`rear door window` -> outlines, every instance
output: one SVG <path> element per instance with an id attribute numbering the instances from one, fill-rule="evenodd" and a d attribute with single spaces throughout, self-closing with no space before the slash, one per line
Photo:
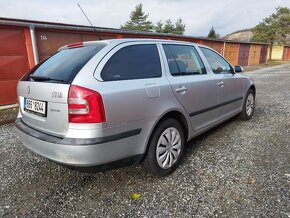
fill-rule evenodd
<path id="1" fill-rule="evenodd" d="M 169 68 L 171 75 L 175 76 L 194 75 L 206 74 L 205 66 L 204 65 L 199 55 L 196 50 L 193 46 L 179 45 L 163 45 L 164 50 L 167 58 Z"/>
<path id="2" fill-rule="evenodd" d="M 150 44 L 146 44 L 142 45 L 133 45 L 125 47 L 117 51 L 108 61 L 105 65 L 101 73 L 101 78 L 105 81 L 125 80 L 138 79 L 152 78 L 161 77 L 162 74 L 160 60 L 158 50 L 156 45 Z"/>
<path id="3" fill-rule="evenodd" d="M 107 45 L 106 43 L 100 43 L 96 45 L 67 49 L 63 50 L 55 54 L 38 65 L 32 70 L 29 78 L 30 80 L 50 82 L 57 83 L 61 83 L 70 84 L 78 73 L 91 58 Z"/>

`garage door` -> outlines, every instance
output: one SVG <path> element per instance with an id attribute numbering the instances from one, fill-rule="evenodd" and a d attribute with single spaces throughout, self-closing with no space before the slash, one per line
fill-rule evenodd
<path id="1" fill-rule="evenodd" d="M 284 60 L 290 60 L 290 47 L 285 46 L 284 48 L 283 59 Z"/>
<path id="2" fill-rule="evenodd" d="M 116 38 L 117 35 L 101 33 L 95 34 L 91 33 L 79 32 L 73 31 L 75 32 L 66 31 L 52 30 L 48 30 L 38 29 L 35 31 L 37 44 L 39 57 L 39 61 L 41 61 L 47 58 L 56 52 L 61 47 L 68 44 L 73 43 L 85 41 L 92 41 L 99 40 Z"/>
<path id="3" fill-rule="evenodd" d="M 268 46 L 266 45 L 262 45 L 261 48 L 260 60 L 260 64 L 266 63 L 267 61 L 267 56 Z"/>
<path id="4" fill-rule="evenodd" d="M 94 41 L 99 40 L 114 39 L 118 37 L 118 35 L 116 34 L 99 33 L 98 34 L 90 33 L 91 34 L 87 33 L 82 33 L 82 41 Z"/>
<path id="5" fill-rule="evenodd" d="M 39 61 L 41 61 L 47 58 L 56 52 L 60 47 L 71 43 L 80 42 L 82 38 L 81 34 L 69 32 L 59 32 L 49 31 L 45 30 L 45 31 L 41 30 L 37 30 L 35 31 L 37 44 L 38 49 Z"/>
<path id="6" fill-rule="evenodd" d="M 27 55 L 26 44 L 24 29 L 0 28 L 0 85 L 1 89 L 0 94 L 0 105 L 13 104 L 17 102 L 16 87 L 18 81 L 23 75 L 23 74 L 29 70 L 29 64 Z"/>
<path id="7" fill-rule="evenodd" d="M 260 63 L 260 58 L 261 46 L 259 45 L 251 45 L 250 49 L 249 60 L 249 65 L 256 65 Z"/>
<path id="8" fill-rule="evenodd" d="M 248 61 L 249 55 L 250 45 L 248 44 L 240 44 L 239 53 L 238 61 L 238 65 L 243 66 L 248 66 Z"/>
<path id="9" fill-rule="evenodd" d="M 206 41 L 205 41 L 201 44 L 203 44 L 215 50 L 221 54 L 222 54 L 223 44 L 223 42 Z"/>
<path id="10" fill-rule="evenodd" d="M 238 64 L 238 50 L 239 44 L 231 43 L 227 43 L 225 47 L 225 51 L 224 55 L 227 60 L 233 65 L 234 65 L 234 66 Z"/>

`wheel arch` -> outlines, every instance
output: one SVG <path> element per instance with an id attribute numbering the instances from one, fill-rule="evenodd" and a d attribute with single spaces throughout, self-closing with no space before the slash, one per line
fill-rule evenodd
<path id="1" fill-rule="evenodd" d="M 178 110 L 172 110 L 164 113 L 154 124 L 147 141 L 146 143 L 145 152 L 144 151 L 143 157 L 141 161 L 142 162 L 147 154 L 149 145 L 150 142 L 154 131 L 158 128 L 159 124 L 163 122 L 165 120 L 171 118 L 176 120 L 181 124 L 184 134 L 185 138 L 185 142 L 188 141 L 190 134 L 191 126 L 190 121 L 186 119 L 186 117 L 183 113 Z"/>
<path id="2" fill-rule="evenodd" d="M 254 84 L 252 84 L 248 89 L 248 90 L 252 89 L 254 93 L 254 96 L 256 96 L 256 88 Z"/>

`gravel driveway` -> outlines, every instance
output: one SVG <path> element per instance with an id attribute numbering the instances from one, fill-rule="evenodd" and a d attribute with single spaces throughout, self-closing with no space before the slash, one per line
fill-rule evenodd
<path id="1" fill-rule="evenodd" d="M 15 133 L 15 128 L 12 124 L 0 126 L 0 160 L 1 166 L 0 217 L 151 217 L 290 217 L 290 64 L 280 65 L 246 73 L 254 78 L 257 88 L 257 105 L 256 112 L 252 120 L 244 122 L 234 118 L 227 122 L 189 142 L 185 159 L 176 172 L 165 178 L 157 178 L 146 173 L 139 165 L 135 165 L 115 170 L 91 174 L 79 172 L 65 168 L 47 160 L 31 152 L 23 146 Z M 139 193 L 142 197 L 135 199 L 129 198 L 134 193 Z"/>

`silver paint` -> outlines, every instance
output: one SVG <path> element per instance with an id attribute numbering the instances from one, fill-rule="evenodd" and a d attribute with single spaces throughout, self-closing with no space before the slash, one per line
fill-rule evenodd
<path id="1" fill-rule="evenodd" d="M 17 87 L 20 105 L 19 117 L 27 125 L 37 130 L 54 136 L 74 138 L 91 138 L 108 136 L 136 129 L 143 129 L 139 135 L 103 144 L 86 146 L 66 145 L 58 145 L 37 139 L 18 131 L 22 141 L 28 148 L 41 155 L 58 162 L 65 164 L 77 166 L 88 166 L 109 163 L 116 160 L 139 154 L 144 154 L 153 130 L 165 115 L 173 111 L 180 113 L 185 119 L 188 129 L 188 137 L 186 141 L 208 130 L 242 111 L 242 105 L 246 101 L 245 97 L 248 90 L 254 83 L 251 79 L 239 73 L 226 75 L 222 74 L 218 75 L 213 73 L 198 45 L 190 43 L 173 41 L 140 39 L 119 39 L 115 40 L 107 40 L 108 45 L 93 57 L 80 71 L 71 84 L 85 87 L 99 92 L 102 96 L 104 104 L 107 122 L 94 124 L 77 124 L 68 122 L 68 93 L 70 85 L 53 83 L 20 81 Z M 110 57 L 123 47 L 137 44 L 156 44 L 159 52 L 163 77 L 157 78 L 129 80 L 103 82 L 100 76 L 100 72 Z M 165 43 L 195 46 L 207 70 L 207 75 L 195 75 L 174 77 L 170 74 L 168 65 L 162 45 Z M 24 112 L 23 107 L 24 97 L 47 102 L 47 118 Z M 240 97 L 243 99 L 227 105 L 190 117 L 190 113 L 202 110 Z M 31 90 L 30 96 L 26 93 L 29 86 Z M 86 46 L 99 42 L 87 42 Z M 62 94 L 51 94 L 55 92 Z M 175 162 L 169 161 L 168 164 Z"/>

